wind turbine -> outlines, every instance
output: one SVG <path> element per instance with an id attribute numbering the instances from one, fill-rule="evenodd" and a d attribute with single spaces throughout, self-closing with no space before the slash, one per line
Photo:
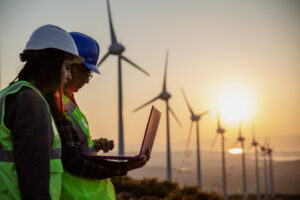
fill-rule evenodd
<path id="1" fill-rule="evenodd" d="M 197 132 L 196 133 L 197 139 L 196 143 L 197 147 L 197 182 L 200 189 L 202 189 L 202 178 L 201 174 L 200 153 L 200 149 L 199 132 L 199 122 L 202 116 L 203 116 L 209 112 L 209 111 L 202 112 L 202 113 L 198 115 L 194 114 L 194 113 L 187 99 L 183 90 L 183 89 L 181 90 L 186 103 L 191 114 L 191 124 L 189 133 L 188 138 L 186 150 L 188 149 L 189 143 L 194 121 L 196 124 L 196 128 Z"/>
<path id="2" fill-rule="evenodd" d="M 260 146 L 262 152 L 264 157 L 264 167 L 265 183 L 265 200 L 269 200 L 268 184 L 268 180 L 267 167 L 267 150 L 264 146 Z"/>
<path id="3" fill-rule="evenodd" d="M 221 143 L 222 155 L 221 153 L 222 159 L 222 178 L 223 192 L 223 196 L 224 200 L 227 200 L 227 188 L 226 171 L 225 154 L 225 149 L 224 134 L 226 130 L 221 126 L 220 118 L 219 113 L 218 107 L 217 109 L 217 128 L 216 133 L 217 133 L 213 141 L 211 149 L 214 145 L 216 141 L 218 134 L 222 135 L 221 136 Z"/>
<path id="4" fill-rule="evenodd" d="M 269 157 L 269 169 L 270 183 L 270 187 L 271 197 L 274 198 L 275 196 L 274 191 L 273 176 L 273 166 L 272 151 L 273 151 L 269 146 L 267 143 L 267 150 L 266 152 Z"/>
<path id="5" fill-rule="evenodd" d="M 122 44 L 118 43 L 114 30 L 112 22 L 110 7 L 109 0 L 107 0 L 107 7 L 108 11 L 110 28 L 111 40 L 111 44 L 108 50 L 108 51 L 97 65 L 99 67 L 109 55 L 117 55 L 118 57 L 118 75 L 119 103 L 119 133 L 119 155 L 124 155 L 124 148 L 123 117 L 123 109 L 122 90 L 122 73 L 121 60 L 123 60 L 130 64 L 137 69 L 149 76 L 149 73 L 144 70 L 130 60 L 122 54 L 125 50 L 125 48 Z"/>
<path id="6" fill-rule="evenodd" d="M 258 153 L 257 146 L 259 145 L 257 141 L 255 139 L 255 131 L 254 122 L 252 125 L 252 140 L 251 147 L 252 145 L 255 149 L 255 158 L 256 174 L 256 184 L 257 194 L 257 198 L 255 199 L 260 200 L 260 189 L 259 176 L 259 172 L 258 157 Z"/>
<path id="7" fill-rule="evenodd" d="M 166 87 L 166 77 L 168 61 L 168 50 L 166 54 L 165 67 L 164 76 L 162 92 L 151 100 L 147 102 L 141 106 L 132 111 L 135 112 L 140 109 L 157 100 L 158 99 L 160 99 L 166 102 L 166 119 L 167 127 L 166 125 L 167 131 L 167 178 L 168 180 L 172 180 L 172 173 L 171 160 L 170 137 L 169 118 L 169 110 L 174 117 L 178 124 L 181 126 L 181 124 L 176 116 L 174 112 L 169 105 L 169 98 L 171 98 L 171 94 L 167 92 Z"/>
<path id="8" fill-rule="evenodd" d="M 238 129 L 239 136 L 236 141 L 236 143 L 232 146 L 236 146 L 234 145 L 239 142 L 241 143 L 242 153 L 242 166 L 243 182 L 243 199 L 246 200 L 247 200 L 248 196 L 247 195 L 247 189 L 246 172 L 245 156 L 245 152 L 244 143 L 245 137 L 242 136 L 242 123 L 240 120 L 239 125 L 239 131 Z"/>

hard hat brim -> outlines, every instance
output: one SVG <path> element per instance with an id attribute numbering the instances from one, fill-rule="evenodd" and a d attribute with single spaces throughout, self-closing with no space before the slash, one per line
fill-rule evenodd
<path id="1" fill-rule="evenodd" d="M 100 72 L 98 68 L 96 68 L 98 67 L 92 64 L 89 64 L 85 62 L 82 63 L 90 70 L 98 74 L 100 74 Z"/>
<path id="2" fill-rule="evenodd" d="M 74 56 L 73 61 L 73 63 L 78 64 L 82 63 L 86 60 L 85 59 L 79 56 Z"/>

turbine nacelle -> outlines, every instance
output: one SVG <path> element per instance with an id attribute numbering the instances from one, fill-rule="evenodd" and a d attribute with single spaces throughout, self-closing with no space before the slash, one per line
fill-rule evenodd
<path id="1" fill-rule="evenodd" d="M 267 149 L 267 154 L 271 155 L 272 153 L 272 149 Z"/>
<path id="2" fill-rule="evenodd" d="M 244 137 L 240 136 L 238 137 L 238 141 L 242 142 L 246 139 Z"/>
<path id="3" fill-rule="evenodd" d="M 201 117 L 198 115 L 192 115 L 191 118 L 192 121 L 196 121 L 200 120 Z"/>
<path id="4" fill-rule="evenodd" d="M 224 129 L 220 127 L 216 130 L 218 132 L 216 133 L 223 134 L 225 133 L 225 129 Z"/>
<path id="5" fill-rule="evenodd" d="M 258 142 L 254 141 L 252 143 L 253 146 L 257 146 L 258 144 Z"/>
<path id="6" fill-rule="evenodd" d="M 168 92 L 164 91 L 163 91 L 160 95 L 159 97 L 164 100 L 169 100 L 167 99 L 171 98 L 171 96 Z"/>
<path id="7" fill-rule="evenodd" d="M 109 52 L 115 55 L 118 55 L 125 51 L 125 47 L 122 45 L 118 43 L 112 43 L 110 47 L 109 48 Z"/>

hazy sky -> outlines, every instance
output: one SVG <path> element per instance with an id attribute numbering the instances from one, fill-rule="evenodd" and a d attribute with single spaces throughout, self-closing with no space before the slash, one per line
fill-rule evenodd
<path id="1" fill-rule="evenodd" d="M 216 130 L 216 101 L 221 92 L 230 88 L 239 88 L 251 99 L 253 115 L 244 121 L 243 133 L 246 137 L 247 147 L 251 140 L 251 120 L 255 119 L 257 140 L 263 143 L 266 138 L 274 148 L 300 150 L 300 37 L 300 1 L 278 0 L 225 1 L 173 0 L 154 1 L 138 0 L 111 0 L 111 8 L 114 26 L 117 38 L 126 48 L 125 55 L 151 74 L 149 78 L 126 63 L 123 64 L 125 150 L 137 150 L 145 128 L 150 106 L 132 114 L 133 109 L 161 93 L 166 50 L 169 49 L 169 64 L 167 78 L 167 89 L 172 95 L 170 104 L 184 126 L 179 127 L 171 115 L 171 150 L 184 150 L 190 122 L 188 110 L 181 93 L 180 88 L 184 90 L 196 114 L 210 109 L 210 114 L 204 117 L 200 124 L 201 134 L 201 148 L 208 149 Z M 106 0 L 96 0 L 48 1 L 42 0 L 0 0 L 1 88 L 5 87 L 16 75 L 22 65 L 18 58 L 33 30 L 42 25 L 51 23 L 70 31 L 77 31 L 85 33 L 95 38 L 101 46 L 101 58 L 107 51 L 110 41 Z M 101 76 L 95 75 L 88 86 L 84 87 L 76 96 L 81 109 L 89 120 L 92 136 L 112 138 L 117 142 L 118 138 L 117 103 L 117 58 L 112 56 L 107 59 L 100 68 Z M 154 150 L 165 150 L 166 137 L 165 124 L 165 103 L 159 100 L 155 104 L 163 113 Z M 237 124 L 223 117 L 222 121 L 227 131 L 226 135 L 228 148 L 237 136 Z M 195 148 L 195 142 L 191 141 L 191 149 Z M 216 149 L 221 145 L 217 144 Z"/>

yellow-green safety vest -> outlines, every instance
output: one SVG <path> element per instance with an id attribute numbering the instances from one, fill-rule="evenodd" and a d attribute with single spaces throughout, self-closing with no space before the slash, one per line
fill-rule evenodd
<path id="1" fill-rule="evenodd" d="M 11 131 L 6 126 L 4 122 L 5 110 L 5 100 L 7 96 L 18 92 L 22 87 L 26 87 L 30 88 L 40 95 L 40 96 L 44 102 L 51 117 L 53 136 L 54 134 L 54 141 L 50 150 L 50 185 L 49 190 L 52 200 L 56 200 L 60 199 L 61 189 L 61 185 L 63 169 L 61 161 L 61 143 L 59 135 L 53 118 L 51 114 L 49 106 L 47 102 L 38 89 L 30 83 L 26 81 L 17 81 L 0 92 L 0 114 L 1 118 L 0 125 L 0 200 L 17 200 L 21 199 L 18 182 L 18 177 L 14 160 L 13 151 L 13 136 Z"/>
<path id="2" fill-rule="evenodd" d="M 65 170 L 62 177 L 62 190 L 61 199 L 85 200 L 89 199 L 94 200 L 116 200 L 114 187 L 110 180 L 111 179 L 101 179 L 103 180 L 90 179 L 83 177 L 77 176 L 70 173 Z M 94 147 L 94 144 L 91 138 L 89 131 L 88 122 L 86 118 L 80 110 L 69 98 L 64 95 L 63 97 L 65 113 L 66 118 L 71 122 L 79 138 L 82 152 L 87 155 L 94 155 L 97 153 Z"/>

